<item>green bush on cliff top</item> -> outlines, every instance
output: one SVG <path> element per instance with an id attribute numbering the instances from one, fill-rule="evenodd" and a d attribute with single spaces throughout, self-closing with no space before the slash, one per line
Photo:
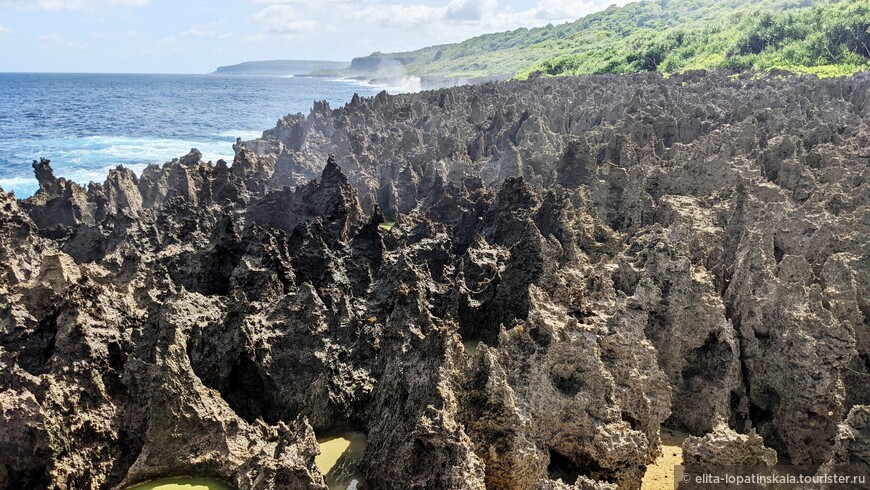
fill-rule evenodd
<path id="1" fill-rule="evenodd" d="M 736 71 L 777 69 L 800 73 L 814 73 L 820 76 L 842 76 L 870 68 L 870 1 L 853 2 L 843 0 L 801 9 L 738 16 L 733 23 L 712 24 L 695 28 L 677 27 L 659 31 L 641 29 L 609 46 L 588 46 L 585 52 L 550 59 L 527 68 L 519 77 L 526 77 L 532 73 L 551 75 L 656 71 L 670 73 L 694 69 L 726 68 Z"/>
<path id="2" fill-rule="evenodd" d="M 614 7 L 567 24 L 484 35 L 456 44 L 440 46 L 389 56 L 401 58 L 409 73 L 424 76 L 514 76 L 524 79 L 532 74 L 547 76 L 604 73 L 620 74 L 649 71 L 671 73 L 694 69 L 770 70 L 776 69 L 827 76 L 847 75 L 870 68 L 870 0 L 658 0 L 630 4 L 620 8 Z"/>

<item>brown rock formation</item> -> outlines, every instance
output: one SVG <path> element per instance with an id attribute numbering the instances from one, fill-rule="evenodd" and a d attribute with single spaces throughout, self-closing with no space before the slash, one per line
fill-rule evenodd
<path id="1" fill-rule="evenodd" d="M 309 116 L 289 116 L 258 140 L 237 143 L 234 162 L 205 163 L 197 151 L 136 176 L 121 167 L 88 188 L 54 177 L 47 161 L 34 163 L 41 190 L 27 201 L 0 193 L 0 487 L 115 488 L 150 478 L 188 474 L 220 478 L 240 488 L 322 488 L 325 483 L 314 465 L 315 434 L 354 429 L 368 434 L 361 488 L 639 488 L 645 466 L 656 458 L 662 424 L 692 432 L 686 454 L 699 460 L 727 453 L 735 463 L 772 456 L 752 430 L 784 461 L 816 467 L 861 461 L 870 358 L 870 79 L 758 79 L 694 73 L 663 79 L 653 75 L 550 79 L 359 99 L 336 111 L 319 102 Z"/>

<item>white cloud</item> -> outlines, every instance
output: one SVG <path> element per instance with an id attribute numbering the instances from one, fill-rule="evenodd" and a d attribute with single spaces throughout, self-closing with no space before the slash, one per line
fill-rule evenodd
<path id="1" fill-rule="evenodd" d="M 95 11 L 109 7 L 142 7 L 150 4 L 152 0 L 0 0 L 0 8 L 5 8 L 38 9 L 50 11 L 77 10 L 82 10 Z"/>
<path id="2" fill-rule="evenodd" d="M 253 15 L 250 19 L 264 26 L 266 33 L 285 35 L 333 27 L 341 31 L 341 25 L 363 26 L 370 23 L 373 27 L 390 28 L 405 30 L 440 30 L 445 23 L 480 23 L 493 16 L 499 0 L 451 0 L 443 6 L 432 6 L 420 4 L 407 4 L 383 3 L 376 0 L 249 0 L 255 4 L 268 5 Z M 325 25 L 316 19 L 329 18 L 329 23 Z M 250 40 L 261 40 L 261 35 Z"/>
<path id="3" fill-rule="evenodd" d="M 181 33 L 180 36 L 187 37 L 207 37 L 222 40 L 234 37 L 234 33 L 230 32 L 223 32 L 219 29 L 225 24 L 225 20 L 221 20 L 205 24 L 195 24 L 189 29 Z"/>
<path id="4" fill-rule="evenodd" d="M 171 37 L 166 37 L 156 42 L 155 45 L 160 48 L 166 49 L 166 50 L 179 52 L 183 51 L 183 49 L 175 37 L 169 36 Z"/>
<path id="5" fill-rule="evenodd" d="M 250 0 L 255 4 L 280 5 L 300 5 L 315 6 L 319 4 L 348 4 L 357 3 L 357 0 Z"/>
<path id="6" fill-rule="evenodd" d="M 12 30 L 7 28 L 2 25 L 0 25 L 0 38 L 2 38 L 13 33 L 13 31 Z"/>
<path id="7" fill-rule="evenodd" d="M 446 13 L 446 9 L 427 6 L 425 5 L 370 5 L 360 10 L 357 14 L 358 18 L 366 22 L 379 24 L 384 27 L 409 28 L 415 28 L 421 25 L 430 25 L 443 19 Z"/>
<path id="8" fill-rule="evenodd" d="M 41 42 L 52 47 L 58 48 L 77 49 L 86 49 L 91 46 L 87 43 L 70 41 L 60 34 L 54 33 L 49 34 L 45 34 L 37 37 L 36 39 Z"/>
<path id="9" fill-rule="evenodd" d="M 255 13 L 252 17 L 253 20 L 262 24 L 271 33 L 284 35 L 301 33 L 315 30 L 320 26 L 320 22 L 306 18 L 296 7 L 286 4 L 273 4 Z"/>
<path id="10" fill-rule="evenodd" d="M 209 29 L 192 28 L 181 33 L 181 36 L 206 37 L 216 37 L 220 34 L 217 31 Z"/>
<path id="11" fill-rule="evenodd" d="M 634 0 L 613 0 L 609 1 L 593 0 L 586 1 L 566 0 L 540 0 L 536 9 L 536 17 L 543 20 L 562 21 L 572 21 L 589 14 L 600 10 L 607 7 L 612 4 L 622 6 Z"/>
<path id="12" fill-rule="evenodd" d="M 522 27 L 531 27 L 543 23 L 536 16 L 536 8 L 520 12 L 500 11 L 498 0 L 453 0 L 441 7 L 417 5 L 371 4 L 353 13 L 355 18 L 384 27 L 408 31 L 424 36 L 430 44 L 438 44 L 446 42 L 456 42 L 484 33 L 501 31 Z"/>
<path id="13" fill-rule="evenodd" d="M 153 43 L 142 53 L 149 56 L 162 57 L 167 57 L 180 54 L 186 51 L 184 46 L 178 40 L 175 36 L 169 36 L 160 39 Z"/>
<path id="14" fill-rule="evenodd" d="M 221 56 L 231 55 L 236 54 L 240 52 L 239 48 L 235 46 L 227 48 L 216 48 L 212 50 L 212 53 Z"/>
<path id="15" fill-rule="evenodd" d="M 386 30 L 399 31 L 393 36 L 382 35 L 376 49 L 382 51 L 403 51 L 431 45 L 461 41 L 481 34 L 572 21 L 590 13 L 601 10 L 612 4 L 623 5 L 633 0 L 536 0 L 528 2 L 525 9 L 517 11 L 507 2 L 496 0 L 442 0 L 434 5 L 422 3 L 422 0 L 411 0 L 401 3 L 397 0 L 249 0 L 249 3 L 262 6 L 250 19 L 261 26 L 260 31 L 245 37 L 245 42 L 254 43 L 277 39 L 292 40 L 295 34 L 317 30 L 347 31 L 350 26 L 354 32 L 382 32 Z"/>
<path id="16" fill-rule="evenodd" d="M 266 36 L 262 33 L 255 33 L 257 34 L 250 35 L 245 37 L 244 41 L 248 43 L 260 43 L 266 40 Z"/>
<path id="17" fill-rule="evenodd" d="M 115 40 L 121 39 L 122 40 L 133 40 L 141 38 L 142 34 L 137 31 L 129 30 L 118 32 L 120 31 L 99 31 L 93 30 L 88 32 L 92 38 L 102 40 L 108 39 Z"/>
<path id="18" fill-rule="evenodd" d="M 491 17 L 495 11 L 498 5 L 498 0 L 452 0 L 447 7 L 444 18 L 448 20 L 471 21 L 480 21 Z"/>

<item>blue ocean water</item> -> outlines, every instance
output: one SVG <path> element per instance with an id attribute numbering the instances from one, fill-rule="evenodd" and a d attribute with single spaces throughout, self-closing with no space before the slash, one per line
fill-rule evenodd
<path id="1" fill-rule="evenodd" d="M 32 195 L 38 188 L 30 163 L 39 157 L 50 158 L 55 174 L 85 185 L 90 181 L 103 182 L 108 169 L 123 164 L 138 172 L 148 164 L 165 162 L 185 154 L 192 148 L 200 149 L 206 160 L 224 159 L 231 163 L 236 136 L 245 139 L 258 137 L 286 114 L 309 111 L 314 100 L 328 100 L 334 108 L 348 102 L 355 92 L 362 96 L 373 95 L 384 88 L 347 81 L 297 77 L 196 75 L 22 74 L 0 73 L 0 187 L 21 197 Z"/>

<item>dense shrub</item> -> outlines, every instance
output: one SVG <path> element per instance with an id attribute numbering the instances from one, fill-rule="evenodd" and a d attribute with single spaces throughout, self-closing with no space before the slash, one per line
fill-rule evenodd
<path id="1" fill-rule="evenodd" d="M 736 71 L 784 69 L 796 73 L 815 73 L 821 76 L 845 75 L 870 68 L 870 0 L 658 0 L 632 3 L 622 7 L 613 7 L 569 23 L 481 36 L 456 44 L 433 47 L 392 56 L 401 60 L 411 74 L 419 75 L 468 77 L 502 75 L 524 78 L 533 73 L 537 76 L 654 71 L 673 73 L 687 70 L 724 68 Z"/>

